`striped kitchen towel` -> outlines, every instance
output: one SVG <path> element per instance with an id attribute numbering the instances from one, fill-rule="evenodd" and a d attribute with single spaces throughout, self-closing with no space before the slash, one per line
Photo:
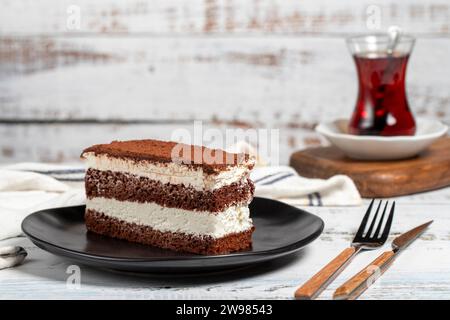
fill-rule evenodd
<path id="1" fill-rule="evenodd" d="M 52 177 L 57 180 L 62 181 L 68 184 L 74 183 L 74 185 L 84 181 L 85 169 L 84 165 L 82 163 L 66 164 L 55 164 L 27 162 L 23 162 L 4 166 L 1 166 L 0 169 L 27 172 L 31 172 L 41 174 Z"/>
<path id="2" fill-rule="evenodd" d="M 362 201 L 359 193 L 354 183 L 348 176 L 342 175 L 337 175 L 325 180 L 319 179 L 311 179 L 299 176 L 293 168 L 288 166 L 269 166 L 267 161 L 259 155 L 257 149 L 251 144 L 245 141 L 240 141 L 226 149 L 230 152 L 240 152 L 247 153 L 256 159 L 256 165 L 251 174 L 251 177 L 255 184 L 255 195 L 279 200 L 295 206 L 356 206 L 361 205 Z"/>
<path id="3" fill-rule="evenodd" d="M 299 176 L 293 168 L 288 166 L 256 166 L 250 175 L 255 184 L 255 195 L 257 196 L 275 199 L 297 206 L 356 206 L 362 203 L 361 197 L 354 183 L 348 176 L 342 175 L 337 175 L 325 180 L 321 179 L 310 179 Z"/>
<path id="4" fill-rule="evenodd" d="M 14 165 L 0 166 L 0 240 L 21 235 L 21 222 L 27 215 L 36 211 L 44 209 L 85 204 L 85 198 L 84 185 L 83 183 L 85 170 L 82 164 L 74 165 L 59 165 L 35 163 L 22 163 Z"/>

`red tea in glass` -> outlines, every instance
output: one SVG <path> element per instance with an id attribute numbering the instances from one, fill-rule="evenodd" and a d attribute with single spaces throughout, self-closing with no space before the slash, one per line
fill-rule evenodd
<path id="1" fill-rule="evenodd" d="M 414 118 L 409 108 L 406 94 L 405 81 L 406 69 L 410 53 L 414 43 L 414 39 L 407 36 L 402 36 L 394 51 L 390 52 L 387 48 L 388 40 L 386 36 L 379 35 L 349 38 L 347 42 L 353 55 L 357 70 L 359 85 L 356 106 L 349 124 L 349 133 L 360 135 L 380 135 L 385 136 L 414 135 L 416 128 Z"/>

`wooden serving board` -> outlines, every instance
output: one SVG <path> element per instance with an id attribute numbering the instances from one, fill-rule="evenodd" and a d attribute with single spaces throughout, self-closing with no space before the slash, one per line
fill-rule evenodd
<path id="1" fill-rule="evenodd" d="M 363 161 L 350 159 L 335 147 L 326 147 L 312 148 L 296 152 L 290 157 L 290 165 L 295 168 L 298 173 L 304 177 L 325 179 L 337 174 L 344 174 L 352 178 L 363 197 L 390 197 L 411 194 L 436 189 L 450 185 L 450 136 L 440 139 L 431 145 L 428 149 L 418 156 L 410 159 L 390 161 Z"/>

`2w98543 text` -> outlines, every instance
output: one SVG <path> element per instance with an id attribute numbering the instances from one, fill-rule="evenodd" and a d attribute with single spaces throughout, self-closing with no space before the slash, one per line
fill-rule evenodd
<path id="1" fill-rule="evenodd" d="M 184 304 L 176 308 L 176 315 L 193 315 L 202 316 L 206 318 L 211 315 L 231 315 L 235 316 L 242 315 L 270 315 L 273 313 L 272 304 L 221 304 L 210 306 L 195 306 Z"/>

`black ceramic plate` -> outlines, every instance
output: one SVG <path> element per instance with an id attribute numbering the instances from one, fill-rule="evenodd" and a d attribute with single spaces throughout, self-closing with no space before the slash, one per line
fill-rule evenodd
<path id="1" fill-rule="evenodd" d="M 245 266 L 273 259 L 296 252 L 319 236 L 323 229 L 323 221 L 318 217 L 302 210 L 277 201 L 255 197 L 250 206 L 250 210 L 256 230 L 253 235 L 253 246 L 251 250 L 224 255 L 206 256 L 180 253 L 114 239 L 87 232 L 84 223 L 84 206 L 69 207 L 43 210 L 30 215 L 22 222 L 22 228 L 25 234 L 39 247 L 50 252 L 88 265 L 119 270 L 150 272 L 192 272 L 218 270 Z"/>

